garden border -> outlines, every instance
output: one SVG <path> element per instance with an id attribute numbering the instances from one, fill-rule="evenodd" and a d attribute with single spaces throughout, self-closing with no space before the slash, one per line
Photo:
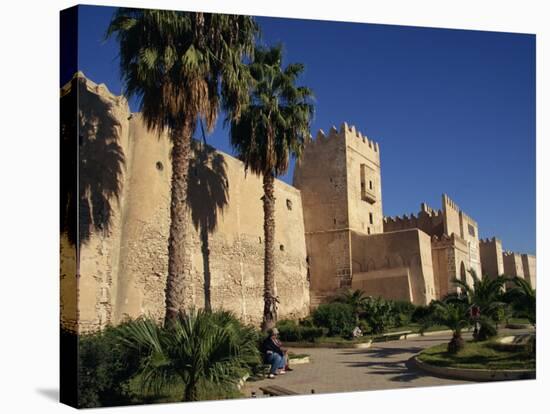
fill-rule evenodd
<path id="1" fill-rule="evenodd" d="M 493 381 L 519 380 L 524 379 L 536 379 L 536 369 L 518 370 L 496 370 L 472 369 L 436 366 L 426 363 L 420 360 L 417 355 L 411 358 L 414 365 L 421 370 L 437 376 L 448 378 L 480 382 Z"/>

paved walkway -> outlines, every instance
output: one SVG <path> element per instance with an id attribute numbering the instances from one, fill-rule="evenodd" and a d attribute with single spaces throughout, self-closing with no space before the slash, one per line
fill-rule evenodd
<path id="1" fill-rule="evenodd" d="M 432 376 L 411 366 L 409 359 L 420 352 L 425 348 L 450 341 L 450 334 L 418 337 L 406 340 L 375 343 L 369 348 L 365 349 L 291 348 L 292 352 L 298 354 L 302 353 L 309 354 L 311 359 L 311 363 L 294 366 L 294 371 L 278 376 L 274 379 L 265 379 L 258 381 L 248 381 L 242 391 L 245 396 L 250 396 L 253 391 L 259 397 L 263 396 L 259 387 L 267 385 L 278 385 L 302 394 L 309 394 L 313 388 L 316 393 L 344 392 L 388 389 L 469 383 L 464 381 L 440 378 Z M 463 336 L 468 339 L 471 335 L 467 334 Z M 522 331 L 514 331 L 514 335 Z M 504 330 L 501 334 L 508 333 Z"/>

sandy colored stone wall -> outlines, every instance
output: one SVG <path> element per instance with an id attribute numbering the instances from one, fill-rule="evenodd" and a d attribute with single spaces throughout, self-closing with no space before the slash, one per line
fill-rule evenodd
<path id="1" fill-rule="evenodd" d="M 61 252 L 61 269 L 62 323 L 70 329 L 76 326 L 75 316 L 81 332 L 99 329 L 110 323 L 116 324 L 128 317 L 147 315 L 160 319 L 164 316 L 164 292 L 167 274 L 170 188 L 170 142 L 167 136 L 146 130 L 139 114 L 130 114 L 126 101 L 113 95 L 104 87 L 99 87 L 89 80 L 85 80 L 90 102 L 81 99 L 80 112 L 86 112 L 90 103 L 98 103 L 96 116 L 101 116 L 102 103 L 113 102 L 111 112 L 119 125 L 108 140 L 111 145 L 106 147 L 90 146 L 98 162 L 108 157 L 109 150 L 116 150 L 120 156 L 121 172 L 118 176 L 116 195 L 109 198 L 109 224 L 100 228 L 81 221 L 91 232 L 80 251 L 80 277 L 76 278 L 75 249 L 62 237 Z M 231 310 L 246 322 L 260 324 L 263 310 L 263 212 L 261 198 L 263 194 L 261 179 L 253 174 L 245 174 L 244 165 L 235 158 L 206 146 L 195 144 L 196 154 L 190 169 L 189 199 L 190 209 L 188 218 L 191 235 L 186 251 L 187 270 L 186 299 L 189 306 L 203 307 L 208 300 L 212 307 Z M 276 208 L 276 292 L 280 300 L 279 318 L 296 318 L 306 316 L 309 311 L 309 286 L 307 271 L 304 223 L 300 191 L 276 179 L 275 186 Z M 114 166 L 105 166 L 100 171 L 90 170 L 89 182 L 95 183 L 98 191 L 109 184 Z M 103 199 L 98 210 L 105 215 L 106 205 Z M 97 124 L 100 117 L 90 123 Z"/>
<path id="2" fill-rule="evenodd" d="M 536 260 L 535 256 L 526 254 L 522 254 L 521 256 L 523 268 L 524 276 L 526 280 L 528 280 L 533 288 L 536 289 Z"/>
<path id="3" fill-rule="evenodd" d="M 401 216 L 389 217 L 384 217 L 384 232 L 389 232 L 415 228 L 419 229 L 431 236 L 441 236 L 444 231 L 444 220 L 442 211 L 429 208 L 425 203 L 422 203 L 420 212 L 416 215 L 412 214 L 409 216 L 405 215 Z"/>
<path id="4" fill-rule="evenodd" d="M 351 281 L 351 260 L 349 234 L 348 195 L 348 178 L 346 166 L 346 145 L 345 136 L 332 127 L 327 136 L 323 131 L 319 131 L 316 138 L 306 145 L 302 158 L 295 166 L 293 184 L 301 193 L 304 215 L 304 224 L 312 295 L 320 298 L 333 294 L 335 290 L 348 285 Z"/>
<path id="5" fill-rule="evenodd" d="M 483 277 L 487 276 L 491 278 L 495 278 L 500 275 L 504 274 L 503 253 L 501 240 L 494 238 L 490 239 L 484 239 L 480 240 L 480 257 Z"/>
<path id="6" fill-rule="evenodd" d="M 378 144 L 364 136 L 358 131 L 344 123 L 338 130 L 333 126 L 327 135 L 321 130 L 315 139 L 306 145 L 301 161 L 295 167 L 293 185 L 300 190 L 302 195 L 312 297 L 316 303 L 333 294 L 337 289 L 351 287 L 352 264 L 351 257 L 351 229 L 368 233 L 381 233 L 383 229 L 382 201 L 380 167 L 380 157 Z"/>
<path id="7" fill-rule="evenodd" d="M 444 233 L 447 235 L 455 234 L 462 237 L 461 233 L 460 216 L 460 210 L 457 204 L 445 194 L 442 194 L 442 208 L 444 216 Z"/>
<path id="8" fill-rule="evenodd" d="M 341 127 L 339 133 L 346 144 L 347 188 L 347 199 L 349 222 L 350 229 L 369 234 L 383 233 L 382 187 L 381 176 L 380 156 L 379 147 L 377 143 L 364 136 L 352 126 L 351 127 L 344 123 Z"/>
<path id="9" fill-rule="evenodd" d="M 384 278 L 384 270 L 388 270 L 387 279 L 396 277 L 396 271 L 399 277 L 404 277 L 406 273 L 401 270 L 397 271 L 392 269 L 408 269 L 408 276 L 410 287 L 410 293 L 402 296 L 406 297 L 410 296 L 413 303 L 425 305 L 435 298 L 435 289 L 430 240 L 429 236 L 417 229 L 412 229 L 397 232 L 366 235 L 364 233 L 352 232 L 352 253 L 354 269 L 353 279 L 356 273 L 361 274 L 377 271 L 376 277 L 369 278 L 365 275 L 360 276 L 358 283 L 362 285 L 364 280 L 368 280 L 372 283 Z"/>
<path id="10" fill-rule="evenodd" d="M 61 234 L 60 276 L 61 318 L 62 326 L 72 330 L 88 331 L 106 326 L 112 319 L 114 311 L 114 301 L 111 294 L 117 290 L 118 274 L 119 246 L 122 230 L 121 225 L 122 207 L 124 203 L 123 184 L 127 177 L 127 164 L 125 155 L 130 145 L 129 130 L 129 111 L 127 102 L 123 97 L 113 96 L 103 84 L 98 85 L 78 73 L 61 91 L 62 99 L 71 99 L 71 94 L 77 94 L 79 103 L 78 114 L 78 135 L 73 138 L 78 141 L 78 170 L 79 174 L 78 187 L 74 189 L 74 200 L 78 207 L 78 219 L 74 223 L 79 241 L 75 244 L 68 241 L 67 234 Z"/>
<path id="11" fill-rule="evenodd" d="M 520 254 L 516 253 L 508 252 L 503 252 L 504 275 L 515 277 L 513 276 L 524 278 L 524 273 L 522 260 Z"/>
<path id="12" fill-rule="evenodd" d="M 378 297 L 382 297 L 386 299 L 399 300 L 413 302 L 411 279 L 408 267 L 400 267 L 396 268 L 384 269 L 364 272 L 353 273 L 352 288 L 362 290 L 367 296 Z"/>

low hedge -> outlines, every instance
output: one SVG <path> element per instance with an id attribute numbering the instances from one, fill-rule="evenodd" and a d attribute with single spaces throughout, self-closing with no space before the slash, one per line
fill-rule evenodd
<path id="1" fill-rule="evenodd" d="M 280 339 L 284 342 L 312 342 L 326 334 L 326 330 L 322 328 L 318 327 L 306 326 L 298 325 L 295 321 L 287 320 L 283 320 L 278 323 L 277 327 L 279 331 L 279 335 Z"/>

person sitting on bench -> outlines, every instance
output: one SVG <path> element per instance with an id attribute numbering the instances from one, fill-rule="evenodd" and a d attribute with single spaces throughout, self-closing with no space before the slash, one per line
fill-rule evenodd
<path id="1" fill-rule="evenodd" d="M 271 365 L 270 374 L 269 372 L 268 378 L 272 379 L 279 374 L 285 374 L 286 357 L 285 352 L 280 345 L 281 344 L 277 337 L 279 333 L 278 328 L 271 328 L 268 333 L 268 337 L 262 342 L 262 354 L 264 358 L 264 362 Z"/>

